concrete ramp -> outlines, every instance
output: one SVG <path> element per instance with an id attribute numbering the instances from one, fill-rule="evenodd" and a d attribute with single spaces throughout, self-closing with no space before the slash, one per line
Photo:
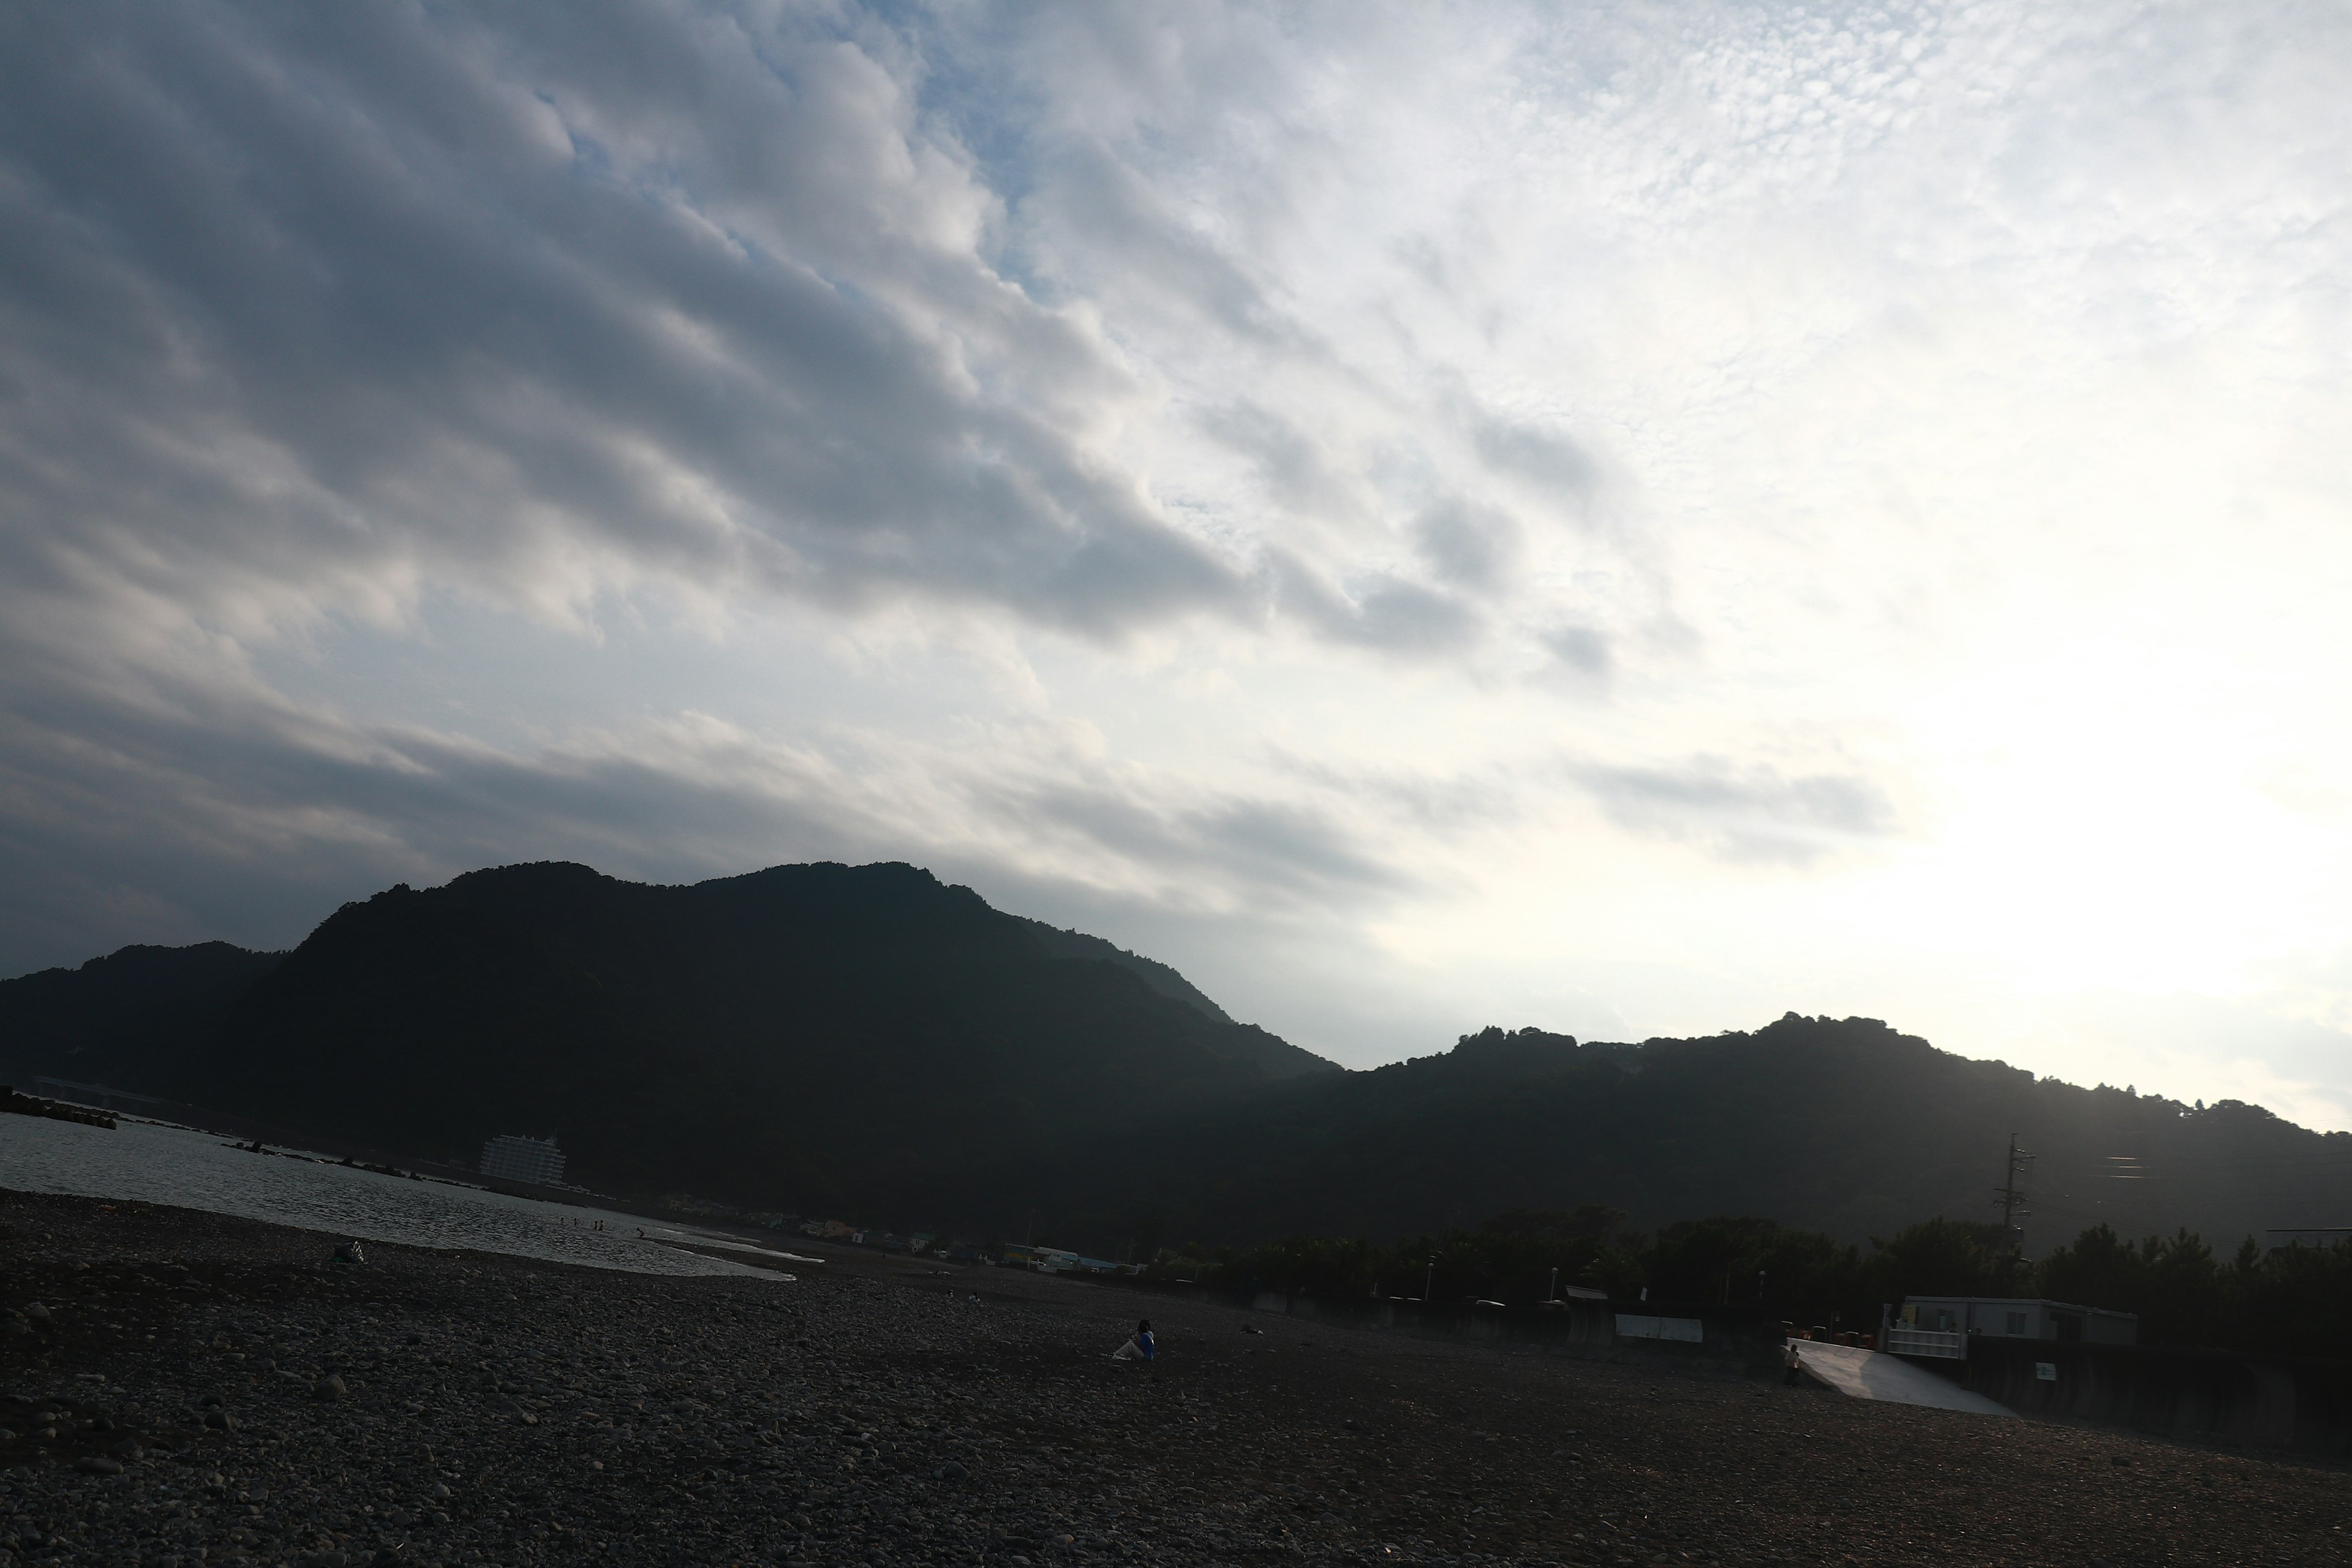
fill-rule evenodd
<path id="1" fill-rule="evenodd" d="M 1806 1370 L 1837 1392 L 1853 1397 L 2015 1418 L 2016 1413 L 1990 1399 L 1969 1391 L 1891 1354 L 1826 1342 L 1799 1341 L 1796 1347 Z"/>

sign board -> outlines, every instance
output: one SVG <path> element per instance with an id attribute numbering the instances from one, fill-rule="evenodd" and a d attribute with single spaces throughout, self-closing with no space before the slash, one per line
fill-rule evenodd
<path id="1" fill-rule="evenodd" d="M 2039 1381 L 2056 1382 L 2057 1371 L 2054 1363 L 2038 1361 L 2035 1364 L 2035 1375 Z"/>

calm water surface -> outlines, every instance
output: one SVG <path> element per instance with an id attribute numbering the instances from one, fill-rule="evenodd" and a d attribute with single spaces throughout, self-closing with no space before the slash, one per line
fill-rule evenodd
<path id="1" fill-rule="evenodd" d="M 19 1115 L 0 1115 L 0 1187 L 176 1205 L 320 1231 L 327 1239 L 352 1238 L 509 1254 L 621 1270 L 677 1275 L 772 1274 L 639 1240 L 636 1230 L 677 1236 L 641 1218 L 437 1183 L 384 1176 L 336 1164 L 244 1152 L 219 1135 L 125 1121 L 114 1131 Z M 609 1225 L 604 1233 L 591 1228 L 597 1219 Z"/>

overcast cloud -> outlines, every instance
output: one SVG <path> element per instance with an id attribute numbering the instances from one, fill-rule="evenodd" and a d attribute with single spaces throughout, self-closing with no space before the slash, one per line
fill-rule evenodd
<path id="1" fill-rule="evenodd" d="M 2318 3 L 2198 8 L 2098 0 L 2086 5 L 1105 6 L 30 5 L 0 16 L 0 973 L 79 960 L 131 940 L 289 943 L 343 898 L 548 855 L 667 880 L 810 858 L 907 859 L 1177 963 L 1234 1011 L 1355 1063 L 1430 1049 L 1488 1021 L 1632 1035 L 1749 1026 L 1788 1011 L 1875 1014 L 1958 1049 L 2106 1079 L 2163 1012 L 2165 1089 L 2195 1098 L 2225 1082 L 2323 1125 L 2352 1125 L 2352 21 Z"/>

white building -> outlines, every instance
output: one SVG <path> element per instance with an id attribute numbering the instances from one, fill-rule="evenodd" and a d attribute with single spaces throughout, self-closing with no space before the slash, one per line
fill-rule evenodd
<path id="1" fill-rule="evenodd" d="M 561 1184 L 567 1161 L 552 1138 L 542 1140 L 511 1134 L 494 1136 L 485 1143 L 478 1168 L 485 1176 L 547 1184 Z"/>
<path id="2" fill-rule="evenodd" d="M 2113 1344 L 2137 1343 L 2137 1314 L 2033 1299 L 2013 1299 L 1910 1297 L 1899 1315 L 1897 1326 L 1913 1326 L 1927 1332 Z"/>

